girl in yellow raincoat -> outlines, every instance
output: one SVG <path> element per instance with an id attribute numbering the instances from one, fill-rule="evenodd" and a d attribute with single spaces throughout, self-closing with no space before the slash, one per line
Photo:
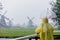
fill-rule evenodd
<path id="1" fill-rule="evenodd" d="M 40 40 L 54 40 L 53 35 L 54 28 L 52 27 L 53 26 L 48 23 L 48 19 L 47 18 L 43 18 L 42 21 L 42 22 L 39 26 L 35 31 L 35 32 L 40 34 Z"/>

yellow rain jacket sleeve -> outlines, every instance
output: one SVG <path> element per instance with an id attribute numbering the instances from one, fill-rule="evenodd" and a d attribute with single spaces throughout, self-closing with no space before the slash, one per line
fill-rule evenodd
<path id="1" fill-rule="evenodd" d="M 42 27 L 42 24 L 40 25 L 39 26 L 35 31 L 36 33 L 40 33 L 42 31 L 41 27 L 42 29 L 41 25 Z"/>
<path id="2" fill-rule="evenodd" d="M 37 26 L 39 27 L 35 30 L 35 32 L 40 34 L 40 40 L 54 40 L 53 35 L 54 28 L 52 27 L 53 26 L 48 23 L 48 19 L 46 18 L 44 18 L 43 21 L 44 22 L 39 25 L 41 26 Z"/>

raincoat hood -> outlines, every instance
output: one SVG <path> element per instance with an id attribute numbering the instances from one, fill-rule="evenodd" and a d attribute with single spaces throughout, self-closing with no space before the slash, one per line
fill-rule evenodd
<path id="1" fill-rule="evenodd" d="M 44 23 L 48 23 L 48 18 L 42 18 L 42 22 Z"/>

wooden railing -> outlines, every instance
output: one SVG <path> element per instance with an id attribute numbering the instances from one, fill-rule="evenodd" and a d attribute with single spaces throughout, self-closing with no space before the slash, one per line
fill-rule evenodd
<path id="1" fill-rule="evenodd" d="M 18 40 L 22 40 L 27 39 L 31 40 L 32 39 L 37 35 L 35 34 L 33 35 L 32 35 L 21 37 L 15 39 Z"/>
<path id="2" fill-rule="evenodd" d="M 26 39 L 30 40 L 34 39 L 37 40 L 41 38 L 35 35 L 29 35 L 31 36 L 26 36 L 18 38 L 15 39 L 18 40 L 22 40 Z M 56 39 L 60 39 L 60 35 L 53 35 L 58 37 L 53 38 Z"/>
<path id="3" fill-rule="evenodd" d="M 31 35 L 22 37 L 16 38 L 16 40 L 23 40 L 27 39 L 30 40 L 35 39 L 36 40 L 40 39 L 39 35 L 38 37 L 37 34 L 33 34 L 35 35 Z M 55 35 L 54 33 L 53 37 L 54 35 L 54 39 L 60 39 L 60 34 Z M 57 32 L 56 30 L 55 32 Z M 58 32 L 60 32 L 59 30 Z"/>

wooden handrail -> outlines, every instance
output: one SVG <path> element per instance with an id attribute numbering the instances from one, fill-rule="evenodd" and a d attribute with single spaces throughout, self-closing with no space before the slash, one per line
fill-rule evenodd
<path id="1" fill-rule="evenodd" d="M 36 36 L 36 34 L 31 35 L 22 37 L 16 38 L 18 40 L 27 39 L 32 38 Z"/>
<path id="2" fill-rule="evenodd" d="M 16 38 L 16 40 L 20 40 L 29 39 L 30 40 L 35 39 L 36 40 L 41 38 L 35 35 L 37 34 L 35 34 L 33 35 L 27 36 Z M 55 35 L 53 36 L 59 36 L 54 38 L 55 39 L 60 39 L 60 35 Z"/>
<path id="3" fill-rule="evenodd" d="M 27 39 L 32 40 L 33 39 L 37 40 L 41 37 L 37 36 L 37 34 L 35 34 L 31 35 L 22 37 L 16 38 L 16 40 L 22 40 Z M 60 39 L 60 34 L 56 34 L 58 35 L 54 34 L 54 36 L 58 36 L 53 39 Z M 60 32 L 60 31 L 55 31 L 53 32 L 58 32 L 56 33 Z"/>

